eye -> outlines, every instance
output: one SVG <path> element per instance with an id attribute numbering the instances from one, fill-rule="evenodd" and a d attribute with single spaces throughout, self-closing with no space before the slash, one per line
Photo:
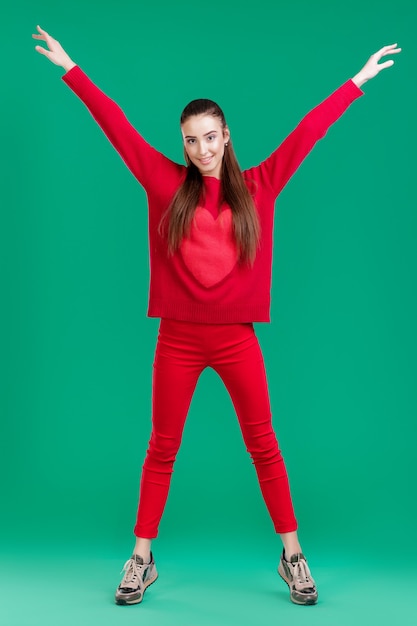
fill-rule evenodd
<path id="1" fill-rule="evenodd" d="M 195 143 L 195 139 L 191 138 L 188 138 L 186 141 L 187 143 L 191 145 Z"/>
<path id="2" fill-rule="evenodd" d="M 213 141 L 216 137 L 216 135 L 209 135 L 207 138 L 208 141 Z"/>

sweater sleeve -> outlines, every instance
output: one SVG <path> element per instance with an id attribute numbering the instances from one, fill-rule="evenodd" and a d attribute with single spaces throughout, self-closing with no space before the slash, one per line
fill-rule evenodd
<path id="1" fill-rule="evenodd" d="M 324 137 L 329 128 L 347 109 L 352 102 L 364 93 L 351 79 L 349 79 L 321 103 L 309 112 L 292 132 L 269 157 L 253 170 L 260 179 L 262 185 L 269 185 L 276 198 L 291 177 L 314 146 L 318 140 Z"/>
<path id="2" fill-rule="evenodd" d="M 92 82 L 79 66 L 75 66 L 62 76 L 62 80 L 67 84 L 86 106 L 107 137 L 124 161 L 135 177 L 148 192 L 154 187 L 160 185 L 162 180 L 166 185 L 171 180 L 173 184 L 179 180 L 184 167 L 172 161 L 147 143 L 127 119 L 121 108 Z"/>

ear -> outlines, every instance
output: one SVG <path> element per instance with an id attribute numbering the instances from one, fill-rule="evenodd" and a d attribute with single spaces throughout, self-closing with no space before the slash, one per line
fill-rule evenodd
<path id="1" fill-rule="evenodd" d="M 224 141 L 225 144 L 229 142 L 230 138 L 230 132 L 228 126 L 226 126 L 223 131 L 223 135 Z"/>

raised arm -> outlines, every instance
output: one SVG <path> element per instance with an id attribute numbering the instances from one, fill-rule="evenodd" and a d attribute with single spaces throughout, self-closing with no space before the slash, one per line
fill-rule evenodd
<path id="1" fill-rule="evenodd" d="M 362 69 L 351 79 L 346 82 L 320 104 L 309 112 L 292 132 L 270 156 L 256 168 L 264 184 L 270 186 L 273 192 L 277 196 L 314 146 L 318 140 L 324 137 L 329 127 L 339 119 L 353 101 L 363 94 L 361 86 L 376 75 L 382 70 L 393 65 L 394 61 L 390 60 L 380 64 L 379 62 L 382 57 L 400 52 L 402 48 L 397 48 L 397 43 L 384 47 L 370 57 Z"/>
<path id="2" fill-rule="evenodd" d="M 37 26 L 38 34 L 33 34 L 32 38 L 46 42 L 47 48 L 37 45 L 35 49 L 55 64 L 63 68 L 66 72 L 62 78 L 65 82 L 85 104 L 94 118 L 134 175 L 148 192 L 159 187 L 161 179 L 171 181 L 174 189 L 181 177 L 184 167 L 174 163 L 147 143 L 130 123 L 120 107 L 94 84 L 70 57 L 59 43 L 44 30 Z"/>

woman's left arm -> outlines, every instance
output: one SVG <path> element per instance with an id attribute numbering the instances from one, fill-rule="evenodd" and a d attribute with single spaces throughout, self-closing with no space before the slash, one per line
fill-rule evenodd
<path id="1" fill-rule="evenodd" d="M 402 48 L 397 48 L 397 43 L 384 47 L 370 57 L 362 69 L 351 79 L 346 82 L 322 102 L 310 111 L 272 154 L 258 166 L 248 171 L 247 178 L 260 180 L 262 186 L 269 186 L 276 198 L 317 142 L 324 137 L 331 125 L 336 122 L 347 109 L 352 102 L 363 94 L 361 86 L 376 75 L 382 70 L 393 65 L 394 61 L 390 60 L 380 64 L 378 62 L 382 57 L 400 52 Z"/>

